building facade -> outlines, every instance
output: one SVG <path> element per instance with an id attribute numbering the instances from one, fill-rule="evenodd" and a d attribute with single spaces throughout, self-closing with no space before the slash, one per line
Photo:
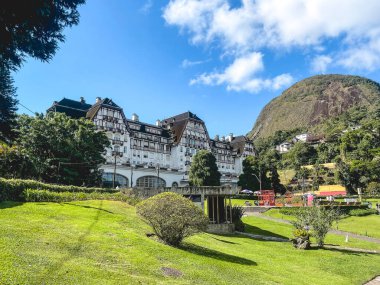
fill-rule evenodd
<path id="1" fill-rule="evenodd" d="M 205 122 L 191 112 L 187 112 L 161 120 L 157 120 L 154 124 L 140 122 L 138 114 L 132 114 L 130 119 L 126 118 L 122 108 L 108 98 L 103 99 L 97 98 L 95 104 L 87 104 L 83 99 L 76 101 L 65 98 L 58 102 L 56 100 L 46 112 L 62 112 L 75 118 L 84 117 L 94 122 L 98 130 L 105 132 L 111 144 L 105 154 L 106 163 L 100 167 L 103 171 L 103 182 L 111 186 L 130 187 L 171 187 L 186 186 L 190 183 L 188 176 L 193 156 L 202 149 L 212 152 L 216 158 L 218 168 L 221 174 L 221 184 L 237 185 L 238 177 L 242 172 L 242 161 L 249 155 L 254 155 L 253 142 L 244 136 L 235 136 L 231 134 L 225 137 L 210 139 Z"/>

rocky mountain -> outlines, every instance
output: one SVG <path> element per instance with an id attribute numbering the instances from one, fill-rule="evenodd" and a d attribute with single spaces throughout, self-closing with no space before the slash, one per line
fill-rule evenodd
<path id="1" fill-rule="evenodd" d="M 323 123 L 326 119 L 336 117 L 353 108 L 361 106 L 366 107 L 370 112 L 375 105 L 380 103 L 380 84 L 369 79 L 357 76 L 331 74 L 333 75 L 320 75 L 311 77 L 303 80 L 295 84 L 286 90 L 279 96 L 275 98 L 264 107 L 259 116 L 252 130 L 248 136 L 254 139 L 267 137 L 272 135 L 279 130 L 291 130 L 298 129 L 306 131 L 309 130 L 318 130 L 318 126 Z"/>

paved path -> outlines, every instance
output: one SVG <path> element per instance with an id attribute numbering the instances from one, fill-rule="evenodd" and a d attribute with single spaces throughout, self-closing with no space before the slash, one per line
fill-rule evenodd
<path id="1" fill-rule="evenodd" d="M 364 284 L 365 285 L 380 285 L 380 276 L 378 276 L 376 277 L 370 281 Z"/>
<path id="2" fill-rule="evenodd" d="M 345 236 L 362 240 L 376 243 L 380 244 L 380 239 L 361 235 L 343 231 L 339 230 L 335 230 L 333 229 L 328 232 L 330 233 Z M 275 218 L 261 214 L 263 213 L 254 212 L 250 212 L 252 213 L 247 213 L 251 216 L 256 216 L 260 218 L 286 224 L 291 224 L 291 222 L 287 220 L 276 218 Z"/>
<path id="3" fill-rule="evenodd" d="M 280 237 L 267 236 L 255 234 L 250 233 L 242 232 L 237 231 L 236 233 L 254 238 L 255 239 L 259 239 L 269 241 L 285 242 L 289 242 L 289 239 L 279 238 Z"/>

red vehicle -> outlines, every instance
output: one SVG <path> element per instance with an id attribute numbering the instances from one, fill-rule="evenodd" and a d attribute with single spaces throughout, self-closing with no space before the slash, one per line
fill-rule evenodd
<path id="1" fill-rule="evenodd" d="M 274 190 L 261 190 L 259 191 L 258 192 L 258 205 L 261 206 L 275 206 L 275 194 Z"/>

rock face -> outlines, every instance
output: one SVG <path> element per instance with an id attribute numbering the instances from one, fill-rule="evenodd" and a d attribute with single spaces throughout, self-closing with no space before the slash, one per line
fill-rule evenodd
<path id="1" fill-rule="evenodd" d="M 337 116 L 343 113 L 353 107 L 360 106 L 367 106 L 370 110 L 374 103 L 380 102 L 380 85 L 376 82 L 362 77 L 346 75 L 318 75 L 303 80 L 295 84 L 286 90 L 280 95 L 267 104 L 261 112 L 252 130 L 248 136 L 254 139 L 267 137 L 272 135 L 279 130 L 292 130 L 297 128 L 306 130 L 317 125 L 326 119 Z"/>

